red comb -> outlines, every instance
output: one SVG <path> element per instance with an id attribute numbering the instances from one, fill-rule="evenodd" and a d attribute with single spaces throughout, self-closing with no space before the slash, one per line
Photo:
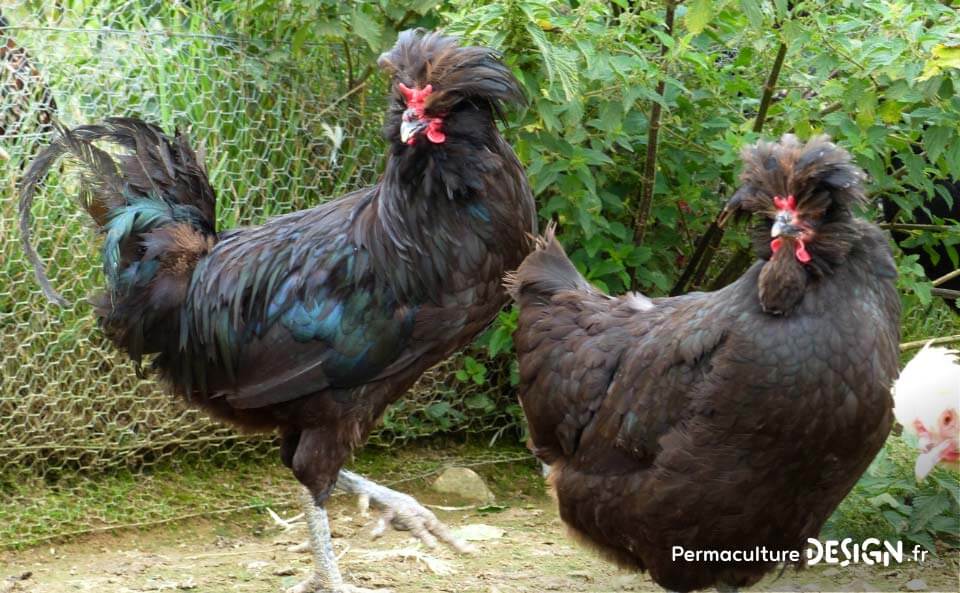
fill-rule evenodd
<path id="1" fill-rule="evenodd" d="M 424 109 L 424 104 L 427 97 L 433 92 L 431 83 L 422 89 L 412 89 L 408 87 L 403 83 L 398 83 L 398 89 L 403 96 L 409 108 L 420 110 Z"/>
<path id="2" fill-rule="evenodd" d="M 789 195 L 785 198 L 778 196 L 774 196 L 773 200 L 776 207 L 780 210 L 787 210 L 792 212 L 796 212 L 796 201 L 795 196 Z"/>

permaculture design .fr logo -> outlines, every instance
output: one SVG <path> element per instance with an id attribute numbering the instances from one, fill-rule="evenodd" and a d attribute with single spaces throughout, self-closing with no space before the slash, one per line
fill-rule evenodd
<path id="1" fill-rule="evenodd" d="M 882 541 L 876 538 L 868 538 L 859 543 L 850 538 L 820 541 L 814 538 L 808 538 L 806 550 L 791 550 L 769 549 L 764 546 L 743 550 L 695 550 L 687 549 L 682 546 L 671 546 L 671 556 L 673 561 L 697 562 L 749 562 L 798 563 L 804 554 L 807 565 L 825 564 L 845 567 L 851 564 L 857 564 L 889 566 L 895 563 L 914 562 L 923 563 L 926 559 L 928 551 L 916 544 L 908 555 L 905 551 L 903 542 Z"/>

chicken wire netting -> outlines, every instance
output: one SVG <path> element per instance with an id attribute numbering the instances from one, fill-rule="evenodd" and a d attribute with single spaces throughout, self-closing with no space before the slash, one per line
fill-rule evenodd
<path id="1" fill-rule="evenodd" d="M 318 46 L 299 53 L 244 37 L 183 30 L 149 19 L 143 3 L 90 3 L 91 8 L 72 11 L 61 3 L 4 2 L 0 34 L 0 252 L 0 547 L 23 545 L 73 533 L 166 520 L 172 516 L 169 494 L 188 487 L 185 476 L 208 478 L 200 461 L 220 466 L 203 489 L 205 498 L 190 499 L 203 512 L 218 512 L 258 504 L 258 493 L 276 485 L 261 476 L 253 490 L 245 480 L 244 459 L 277 465 L 272 436 L 240 434 L 169 397 L 151 380 L 138 378 L 128 360 L 114 352 L 98 330 L 85 297 L 101 284 L 96 236 L 71 198 L 78 190 L 74 168 L 69 163 L 56 167 L 32 209 L 34 240 L 55 286 L 72 304 L 64 309 L 46 302 L 21 249 L 17 217 L 17 182 L 32 156 L 51 139 L 51 117 L 71 126 L 113 115 L 133 115 L 187 132 L 204 158 L 218 198 L 219 228 L 259 223 L 269 216 L 311 206 L 375 180 L 384 161 L 380 131 L 384 83 L 375 75 L 351 90 L 342 49 Z M 488 433 L 512 425 L 514 413 L 496 387 L 453 378 L 462 361 L 454 359 L 429 372 L 406 398 L 391 409 L 371 442 L 382 445 L 452 429 Z M 275 478 L 289 488 L 293 481 L 279 470 Z"/>

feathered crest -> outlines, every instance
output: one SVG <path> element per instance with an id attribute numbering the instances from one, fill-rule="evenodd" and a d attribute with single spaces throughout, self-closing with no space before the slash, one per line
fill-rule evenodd
<path id="1" fill-rule="evenodd" d="M 461 46 L 458 38 L 416 29 L 401 32 L 394 48 L 380 56 L 377 64 L 392 75 L 394 92 L 400 97 L 398 88 L 401 83 L 412 89 L 432 85 L 434 91 L 425 99 L 425 110 L 430 111 L 445 111 L 463 99 L 479 99 L 488 101 L 499 116 L 504 104 L 524 104 L 525 97 L 518 81 L 507 66 L 501 61 L 499 53 L 488 48 L 476 46 Z"/>
<path id="2" fill-rule="evenodd" d="M 774 213 L 777 208 L 773 198 L 794 196 L 799 213 L 823 215 L 831 210 L 849 212 L 854 206 L 867 202 L 863 186 L 865 173 L 853 163 L 849 153 L 836 145 L 825 135 L 814 137 L 804 144 L 793 134 L 785 134 L 777 143 L 761 141 L 744 149 L 742 155 L 744 167 L 740 177 L 742 185 L 728 204 L 726 210 L 744 213 Z"/>

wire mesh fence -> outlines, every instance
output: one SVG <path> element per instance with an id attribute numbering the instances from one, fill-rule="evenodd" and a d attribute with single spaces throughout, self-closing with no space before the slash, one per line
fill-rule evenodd
<path id="1" fill-rule="evenodd" d="M 218 198 L 219 228 L 258 223 L 273 215 L 308 207 L 375 180 L 384 157 L 380 135 L 383 83 L 374 75 L 355 88 L 347 88 L 344 58 L 335 47 L 312 46 L 304 59 L 293 60 L 289 51 L 246 38 L 156 24 L 141 3 L 93 3 L 79 10 L 18 0 L 4 4 L 0 26 L 0 275 L 0 547 L 27 544 L 49 537 L 164 518 L 165 509 L 136 493 L 157 468 L 191 469 L 198 459 L 229 465 L 242 458 L 275 459 L 271 435 L 242 435 L 169 397 L 151 380 L 138 378 L 128 360 L 113 351 L 98 331 L 85 297 L 101 283 L 95 236 L 71 199 L 77 189 L 75 172 L 66 164 L 53 172 L 32 211 L 35 241 L 56 288 L 74 305 L 64 308 L 47 303 L 20 248 L 16 201 L 17 180 L 35 152 L 50 139 L 52 117 L 71 127 L 115 115 L 131 115 L 188 133 L 205 161 Z M 512 424 L 506 398 L 495 387 L 453 380 L 456 358 L 431 371 L 404 400 L 390 410 L 373 441 L 381 445 L 451 429 L 489 432 Z M 241 486 L 217 488 L 208 498 L 210 513 L 250 504 L 251 493 Z M 58 502 L 65 497 L 89 497 L 84 513 L 62 516 Z M 122 476 L 123 487 L 103 490 L 98 481 L 108 473 Z"/>

